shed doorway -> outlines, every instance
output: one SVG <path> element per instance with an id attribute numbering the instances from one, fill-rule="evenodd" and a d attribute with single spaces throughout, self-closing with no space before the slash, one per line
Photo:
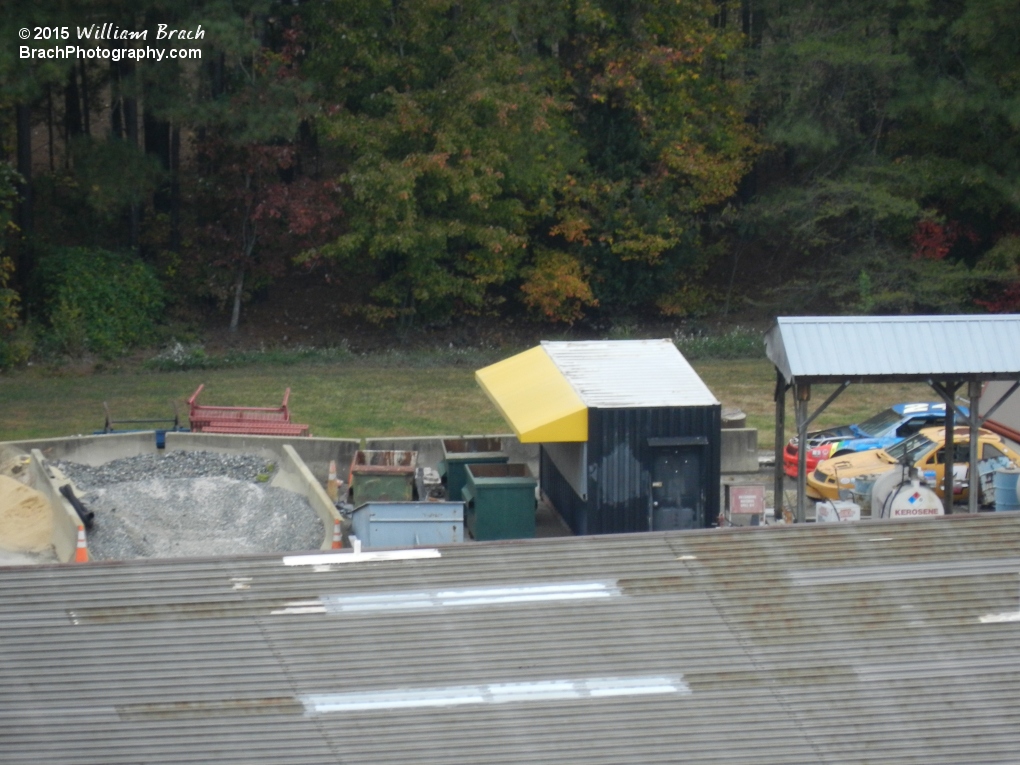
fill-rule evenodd
<path id="1" fill-rule="evenodd" d="M 651 488 L 650 529 L 655 531 L 698 528 L 698 521 L 703 515 L 703 497 L 701 475 L 701 448 L 687 446 L 683 447 L 659 447 L 655 449 L 652 465 Z"/>

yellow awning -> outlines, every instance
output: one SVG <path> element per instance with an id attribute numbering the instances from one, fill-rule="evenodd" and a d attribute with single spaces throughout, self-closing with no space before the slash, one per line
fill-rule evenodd
<path id="1" fill-rule="evenodd" d="M 477 371 L 475 375 L 479 384 L 499 410 L 522 443 L 561 442 L 585 442 L 588 437 L 587 426 L 588 418 L 586 406 L 543 348 L 539 346 Z"/>

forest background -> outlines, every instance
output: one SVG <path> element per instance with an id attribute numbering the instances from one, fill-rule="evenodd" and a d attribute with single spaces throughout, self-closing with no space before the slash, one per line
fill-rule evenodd
<path id="1" fill-rule="evenodd" d="M 0 30 L 0 369 L 39 355 L 108 356 L 166 340 L 159 327 L 199 306 L 233 329 L 244 321 L 242 307 L 286 279 L 291 291 L 322 284 L 339 317 L 389 328 L 445 326 L 474 317 L 571 325 L 742 315 L 1020 311 L 1020 3 L 1003 0 L 747 0 L 743 2 L 590 0 L 422 1 L 38 0 L 5 4 Z M 200 48 L 201 59 L 22 58 L 21 45 L 40 49 L 68 43 L 122 52 L 131 47 Z M 78 40 L 78 29 L 105 25 L 128 31 L 149 30 L 148 40 Z M 158 26 L 204 32 L 200 39 L 169 43 L 152 39 Z M 66 28 L 72 40 L 38 39 L 35 30 Z"/>

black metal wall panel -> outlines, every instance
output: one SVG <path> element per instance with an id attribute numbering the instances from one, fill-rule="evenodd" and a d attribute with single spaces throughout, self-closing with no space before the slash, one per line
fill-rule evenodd
<path id="1" fill-rule="evenodd" d="M 697 526 L 712 526 L 717 522 L 720 508 L 720 449 L 721 406 L 626 409 L 589 409 L 588 474 L 588 498 L 585 502 L 575 492 L 542 448 L 540 457 L 541 487 L 569 527 L 578 535 L 650 531 L 651 493 L 651 472 L 656 448 L 649 444 L 649 439 L 685 439 L 708 442 L 701 448 L 701 474 L 704 502 Z"/>
<path id="2" fill-rule="evenodd" d="M 649 438 L 703 438 L 708 442 L 703 448 L 701 464 L 704 503 L 698 526 L 711 526 L 717 522 L 720 504 L 720 444 L 721 406 L 625 409 L 589 409 L 587 534 L 598 534 L 650 530 L 651 472 L 654 450 L 649 444 Z"/>
<path id="3" fill-rule="evenodd" d="M 540 447 L 540 482 L 541 488 L 557 510 L 564 521 L 576 535 L 587 535 L 587 503 L 577 494 L 552 460 L 544 447 Z"/>

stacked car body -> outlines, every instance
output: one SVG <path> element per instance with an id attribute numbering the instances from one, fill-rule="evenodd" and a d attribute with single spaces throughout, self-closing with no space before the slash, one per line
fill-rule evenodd
<path id="1" fill-rule="evenodd" d="M 900 464 L 917 468 L 920 477 L 944 499 L 946 428 L 925 428 L 918 433 L 887 448 L 846 455 L 820 462 L 807 478 L 806 495 L 811 498 L 837 500 L 841 490 L 854 490 L 859 479 L 879 475 Z M 991 431 L 982 428 L 979 432 L 979 469 L 984 468 L 990 472 L 998 468 L 1020 467 L 1020 455 L 1006 444 L 1003 439 Z M 954 491 L 954 500 L 967 499 L 967 477 L 964 473 L 969 461 L 970 439 L 969 427 L 954 428 L 953 458 L 954 476 L 960 477 L 959 492 Z"/>
<path id="2" fill-rule="evenodd" d="M 897 404 L 858 424 L 845 425 L 809 433 L 807 439 L 806 465 L 808 476 L 814 471 L 820 461 L 849 454 L 891 447 L 924 428 L 944 426 L 946 417 L 946 404 L 937 402 L 909 402 Z M 784 472 L 791 478 L 797 478 L 798 440 L 795 436 L 785 447 L 783 455 Z"/>

